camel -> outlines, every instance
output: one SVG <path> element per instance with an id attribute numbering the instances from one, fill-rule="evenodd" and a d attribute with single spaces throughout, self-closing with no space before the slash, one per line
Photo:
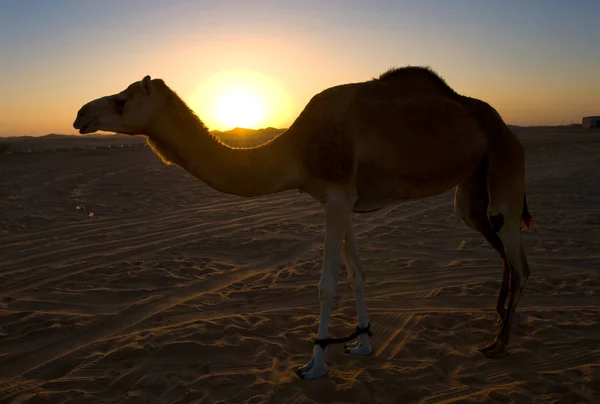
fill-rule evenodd
<path id="1" fill-rule="evenodd" d="M 502 282 L 496 307 L 501 327 L 492 343 L 480 349 L 487 357 L 496 358 L 506 356 L 511 325 L 521 294 L 529 276 L 529 268 L 521 243 L 521 226 L 528 227 L 533 221 L 527 209 L 525 190 L 525 152 L 521 143 L 494 109 L 485 102 L 458 94 L 436 73 L 428 67 L 407 66 L 388 70 L 377 77 L 364 82 L 345 84 L 326 89 L 312 98 L 288 130 L 268 143 L 253 148 L 231 148 L 215 138 L 179 96 L 160 79 L 145 77 L 118 93 L 93 100 L 80 109 L 73 125 L 82 135 L 100 130 L 145 136 L 152 149 L 164 162 L 177 164 L 212 188 L 225 193 L 249 197 L 294 190 L 307 194 L 322 204 L 325 215 L 324 253 L 318 291 L 320 303 L 320 321 L 311 359 L 297 371 L 301 378 L 314 380 L 328 373 L 325 355 L 327 345 L 356 338 L 346 349 L 347 354 L 366 355 L 371 353 L 370 328 L 365 301 L 364 270 L 360 260 L 352 224 L 352 214 L 374 211 L 407 201 L 441 194 L 455 187 L 454 211 L 471 228 L 481 233 L 501 256 L 504 264 Z M 328 330 L 331 311 L 337 288 L 341 255 L 345 261 L 356 302 L 358 324 L 355 333 L 344 339 L 329 338 Z"/>

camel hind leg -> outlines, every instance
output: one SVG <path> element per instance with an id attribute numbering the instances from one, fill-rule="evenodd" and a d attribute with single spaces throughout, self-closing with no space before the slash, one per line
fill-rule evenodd
<path id="1" fill-rule="evenodd" d="M 478 231 L 499 254 L 503 261 L 503 272 L 502 281 L 497 301 L 496 308 L 499 318 L 498 322 L 501 323 L 505 316 L 506 312 L 506 302 L 509 291 L 510 270 L 504 249 L 503 243 L 491 224 L 488 219 L 488 206 L 489 202 L 486 176 L 487 170 L 487 163 L 485 160 L 478 169 L 469 177 L 457 186 L 454 199 L 454 205 L 455 213 L 459 219 L 463 220 L 466 225 L 472 229 Z"/>
<path id="2" fill-rule="evenodd" d="M 525 205 L 525 189 L 524 150 L 517 138 L 508 129 L 506 134 L 491 151 L 488 162 L 487 178 L 489 201 L 488 211 L 489 221 L 502 242 L 510 271 L 508 304 L 501 324 L 501 328 L 492 344 L 481 349 L 484 354 L 489 357 L 502 357 L 506 355 L 511 326 L 523 289 L 526 284 L 530 274 L 528 263 L 521 242 L 521 221 L 527 222 L 531 220 Z"/>

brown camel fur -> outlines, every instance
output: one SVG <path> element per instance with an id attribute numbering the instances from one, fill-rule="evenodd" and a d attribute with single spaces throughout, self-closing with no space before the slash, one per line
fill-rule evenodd
<path id="1" fill-rule="evenodd" d="M 325 246 L 319 293 L 321 308 L 320 323 L 311 360 L 298 371 L 301 377 L 311 379 L 326 375 L 325 347 L 335 341 L 328 338 L 329 321 L 338 282 L 340 255 L 344 256 L 356 298 L 358 320 L 357 341 L 346 349 L 349 354 L 365 355 L 371 352 L 369 325 L 364 298 L 364 278 L 351 223 L 352 212 L 367 212 L 406 201 L 440 194 L 456 186 L 455 212 L 467 225 L 480 232 L 500 254 L 504 262 L 504 274 L 497 305 L 501 328 L 493 343 L 481 350 L 487 357 L 500 357 L 506 354 L 512 320 L 530 271 L 520 241 L 522 221 L 527 228 L 531 221 L 525 198 L 525 157 L 522 145 L 493 108 L 484 102 L 457 94 L 431 69 L 419 67 L 406 67 L 389 70 L 373 80 L 328 88 L 314 97 L 287 131 L 270 142 L 254 148 L 240 149 L 228 147 L 212 136 L 204 125 L 176 94 L 160 79 L 151 80 L 149 76 L 132 84 L 122 92 L 92 101 L 81 108 L 73 125 L 83 134 L 101 130 L 147 136 L 149 144 L 164 161 L 177 164 L 216 190 L 232 194 L 250 197 L 295 189 L 309 194 L 323 205 L 325 212 Z"/>

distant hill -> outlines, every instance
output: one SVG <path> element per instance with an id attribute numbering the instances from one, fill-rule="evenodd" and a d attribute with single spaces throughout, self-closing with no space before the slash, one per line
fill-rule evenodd
<path id="1" fill-rule="evenodd" d="M 103 149 L 127 147 L 140 147 L 145 145 L 145 140 L 141 137 L 135 137 L 119 134 L 67 135 L 53 134 L 42 136 L 24 136 L 0 138 L 0 150 L 3 154 L 22 153 L 51 152 L 60 152 L 78 150 L 84 150 Z"/>
<path id="2" fill-rule="evenodd" d="M 512 125 L 508 124 L 507 126 L 516 133 L 536 133 L 559 132 L 578 132 L 582 130 L 582 124 L 553 125 L 548 125 L 526 126 Z"/>

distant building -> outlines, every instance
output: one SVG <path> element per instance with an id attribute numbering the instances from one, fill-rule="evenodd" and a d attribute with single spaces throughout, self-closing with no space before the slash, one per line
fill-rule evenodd
<path id="1" fill-rule="evenodd" d="M 596 128 L 600 128 L 600 116 L 591 116 L 587 117 L 582 118 L 582 125 L 584 129 Z"/>

